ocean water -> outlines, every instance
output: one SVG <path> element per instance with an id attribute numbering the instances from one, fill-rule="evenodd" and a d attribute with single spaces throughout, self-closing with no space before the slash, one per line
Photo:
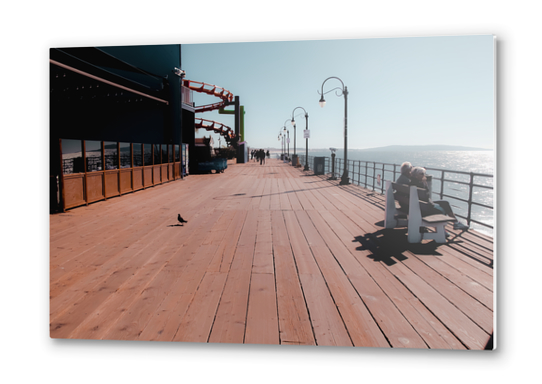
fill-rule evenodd
<path id="1" fill-rule="evenodd" d="M 362 186 L 366 181 L 369 188 L 382 193 L 386 180 L 395 180 L 399 175 L 400 165 L 407 160 L 415 166 L 420 166 L 427 169 L 427 174 L 433 176 L 432 188 L 433 194 L 433 200 L 439 200 L 441 191 L 450 197 L 443 197 L 442 200 L 448 200 L 456 214 L 464 217 L 468 217 L 468 204 L 460 199 L 469 200 L 469 185 L 461 184 L 470 182 L 470 175 L 466 174 L 450 172 L 444 172 L 445 181 L 442 186 L 441 180 L 443 176 L 442 170 L 480 174 L 473 177 L 472 201 L 481 205 L 472 204 L 471 209 L 471 218 L 492 227 L 471 222 L 471 227 L 483 233 L 493 236 L 494 218 L 494 192 L 493 188 L 495 181 L 495 160 L 493 151 L 390 151 L 348 150 L 348 161 L 355 160 L 354 170 L 350 165 L 349 174 L 351 181 L 358 183 L 358 178 Z M 320 156 L 331 158 L 331 151 L 309 150 L 309 157 Z M 336 153 L 336 160 L 344 161 L 344 152 L 339 149 Z M 305 150 L 298 150 L 297 154 L 304 158 Z M 336 176 L 342 175 L 342 166 L 338 171 L 336 166 Z M 368 177 L 364 177 L 366 164 Z M 397 173 L 393 173 L 394 168 L 392 164 L 396 164 L 395 169 Z M 459 218 L 462 222 L 466 223 L 466 219 Z M 289 155 L 293 154 L 292 148 Z"/>

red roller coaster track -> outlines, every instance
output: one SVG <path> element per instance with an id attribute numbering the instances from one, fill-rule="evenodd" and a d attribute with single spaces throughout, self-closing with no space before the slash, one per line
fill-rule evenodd
<path id="1" fill-rule="evenodd" d="M 195 112 L 197 113 L 209 111 L 225 107 L 226 103 L 233 101 L 234 95 L 229 91 L 223 88 L 217 86 L 191 80 L 184 80 L 184 86 L 189 89 L 197 92 L 204 93 L 220 98 L 223 101 L 215 103 L 201 106 L 195 108 Z"/>
<path id="2" fill-rule="evenodd" d="M 195 129 L 203 128 L 209 131 L 213 131 L 218 134 L 223 135 L 228 143 L 231 139 L 235 137 L 233 130 L 229 127 L 221 123 L 210 120 L 199 118 L 195 118 Z"/>
<path id="3" fill-rule="evenodd" d="M 220 109 L 225 107 L 227 103 L 233 101 L 234 96 L 230 91 L 218 86 L 191 80 L 183 80 L 183 86 L 193 91 L 210 95 L 215 96 L 221 99 L 221 101 L 216 103 L 195 107 L 195 112 L 198 113 Z M 209 131 L 213 131 L 218 134 L 223 135 L 228 143 L 235 137 L 235 134 L 231 128 L 219 122 L 200 118 L 196 118 L 195 123 L 195 129 L 203 128 Z"/>

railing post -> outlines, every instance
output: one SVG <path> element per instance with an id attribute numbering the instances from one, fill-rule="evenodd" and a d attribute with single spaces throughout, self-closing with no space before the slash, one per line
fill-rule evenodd
<path id="1" fill-rule="evenodd" d="M 335 178 L 335 153 L 332 153 L 331 158 L 331 168 L 332 180 L 336 179 Z"/>
<path id="2" fill-rule="evenodd" d="M 364 185 L 366 189 L 367 187 L 367 183 L 368 169 L 368 165 L 367 167 L 368 162 L 366 160 L 365 165 L 365 181 Z"/>
<path id="3" fill-rule="evenodd" d="M 384 175 L 385 169 L 385 165 L 383 162 L 382 166 L 382 170 L 381 183 L 381 192 L 383 195 L 384 191 Z"/>
<path id="4" fill-rule="evenodd" d="M 472 204 L 473 186 L 473 180 L 474 176 L 473 172 L 470 172 L 469 191 L 468 205 L 467 224 L 468 225 L 470 226 L 471 218 Z"/>
<path id="5" fill-rule="evenodd" d="M 441 181 L 440 196 L 440 200 L 444 199 L 443 198 L 444 182 L 445 172 L 444 169 L 441 173 Z"/>
<path id="6" fill-rule="evenodd" d="M 361 161 L 358 160 L 358 180 L 357 184 L 360 185 L 361 173 Z"/>
<path id="7" fill-rule="evenodd" d="M 375 188 L 376 172 L 376 162 L 373 162 L 373 178 L 372 189 L 374 192 Z"/>

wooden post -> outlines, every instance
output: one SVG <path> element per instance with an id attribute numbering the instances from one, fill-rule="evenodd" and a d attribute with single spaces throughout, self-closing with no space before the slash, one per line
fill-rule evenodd
<path id="1" fill-rule="evenodd" d="M 106 173 L 105 158 L 105 142 L 101 140 L 101 147 L 102 167 L 102 191 L 104 196 L 104 200 L 107 200 L 106 191 L 106 176 L 105 171 Z"/>
<path id="2" fill-rule="evenodd" d="M 130 159 L 131 177 L 131 187 L 132 193 L 134 190 L 134 171 L 135 173 L 134 167 L 133 148 L 133 143 L 130 143 Z"/>
<path id="3" fill-rule="evenodd" d="M 61 207 L 61 211 L 65 213 L 65 201 L 64 180 L 64 170 L 63 166 L 62 149 L 62 139 L 59 139 L 60 157 L 60 180 L 61 200 L 62 200 L 60 205 Z"/>
<path id="4" fill-rule="evenodd" d="M 120 149 L 120 142 L 117 142 L 117 174 L 118 186 L 119 196 L 123 195 L 122 194 L 121 181 L 121 168 Z"/>
<path id="5" fill-rule="evenodd" d="M 146 188 L 145 183 L 145 158 L 144 147 L 144 143 L 141 143 L 142 164 L 142 185 L 144 190 Z"/>
<path id="6" fill-rule="evenodd" d="M 87 174 L 88 170 L 87 168 L 86 147 L 86 140 L 82 140 L 82 153 L 83 157 L 84 173 L 84 199 L 86 203 L 87 207 L 88 205 L 88 179 Z"/>

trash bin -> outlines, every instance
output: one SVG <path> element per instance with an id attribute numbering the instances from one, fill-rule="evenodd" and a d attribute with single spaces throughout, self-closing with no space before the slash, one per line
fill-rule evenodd
<path id="1" fill-rule="evenodd" d="M 324 175 L 325 173 L 325 157 L 314 157 L 314 168 L 313 166 L 314 174 L 317 175 Z"/>
<path id="2" fill-rule="evenodd" d="M 294 154 L 293 156 L 292 154 L 292 166 L 294 166 L 294 167 L 298 165 L 298 155 Z"/>

